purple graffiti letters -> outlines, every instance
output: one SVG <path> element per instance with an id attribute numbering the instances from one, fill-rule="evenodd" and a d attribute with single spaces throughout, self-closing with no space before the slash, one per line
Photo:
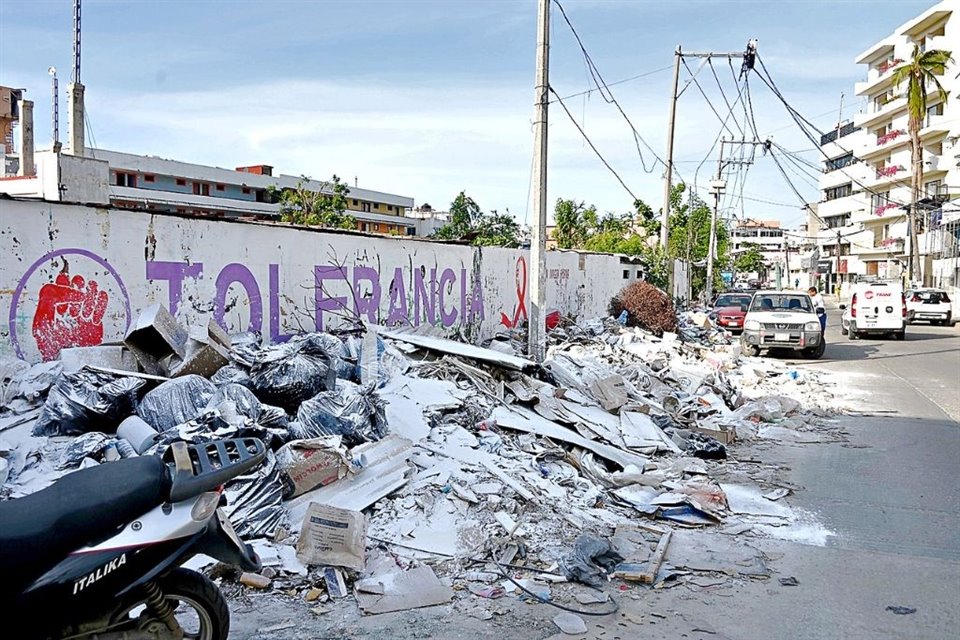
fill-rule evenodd
<path id="1" fill-rule="evenodd" d="M 226 326 L 224 319 L 226 312 L 226 300 L 228 292 L 232 284 L 238 283 L 245 289 L 250 305 L 250 320 L 247 330 L 260 333 L 262 329 L 262 302 L 259 285 L 250 270 L 244 265 L 237 263 L 232 263 L 225 266 L 220 272 L 216 281 L 216 290 L 214 304 L 214 318 L 219 324 Z"/>
<path id="2" fill-rule="evenodd" d="M 203 276 L 203 263 L 195 263 L 191 264 L 182 262 L 160 261 L 146 261 L 146 279 L 151 280 L 168 280 L 169 295 L 169 310 L 172 315 L 176 315 L 182 296 L 183 282 L 186 277 L 197 279 Z"/>
<path id="3" fill-rule="evenodd" d="M 436 325 L 436 276 L 437 270 L 434 268 L 430 269 L 429 290 L 428 292 L 424 278 L 426 267 L 414 268 L 414 322 L 418 327 L 423 317 L 431 325 Z M 421 314 L 421 305 L 423 306 L 424 314 Z"/>
<path id="4" fill-rule="evenodd" d="M 279 280 L 279 264 L 269 264 L 269 305 L 270 311 L 269 326 L 271 342 L 276 344 L 288 341 L 293 335 L 281 333 L 280 318 L 280 306 L 279 293 L 280 289 Z"/>
<path id="5" fill-rule="evenodd" d="M 442 323 L 446 327 L 452 326 L 456 321 L 458 314 L 456 307 L 447 313 L 446 308 L 446 294 L 452 291 L 454 282 L 456 281 L 456 275 L 452 269 L 448 268 L 442 272 L 439 283 L 439 289 L 438 304 Z"/>
<path id="6" fill-rule="evenodd" d="M 403 276 L 403 268 L 397 267 L 394 271 L 394 276 L 390 285 L 390 300 L 387 324 L 389 326 L 406 325 L 408 322 L 407 299 Z"/>
<path id="7" fill-rule="evenodd" d="M 323 316 L 323 311 L 334 311 L 347 308 L 347 297 L 330 297 L 326 294 L 324 282 L 330 280 L 347 280 L 346 267 L 332 266 L 318 266 L 314 266 L 315 294 L 315 324 L 318 331 L 324 331 Z"/>
<path id="8" fill-rule="evenodd" d="M 358 317 L 366 313 L 368 321 L 374 323 L 378 322 L 378 318 L 381 294 L 380 276 L 375 268 L 363 266 L 356 266 L 353 270 L 353 288 L 354 308 Z M 369 284 L 369 295 L 365 295 L 364 288 L 360 284 L 365 281 Z"/>

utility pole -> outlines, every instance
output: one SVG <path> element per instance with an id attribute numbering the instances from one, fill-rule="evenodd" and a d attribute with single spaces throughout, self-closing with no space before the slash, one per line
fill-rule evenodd
<path id="1" fill-rule="evenodd" d="M 707 261 L 707 274 L 705 291 L 707 302 L 712 298 L 713 288 L 713 271 L 718 249 L 717 242 L 717 222 L 720 198 L 726 186 L 726 182 L 722 177 L 723 169 L 729 166 L 740 165 L 752 165 L 756 147 L 766 145 L 767 141 L 749 141 L 721 140 L 716 178 L 710 184 L 710 192 L 714 194 L 714 206 L 711 216 L 710 234 Z M 733 160 L 723 160 L 724 150 L 728 146 L 750 146 L 752 150 L 750 155 L 747 159 Z M 742 152 L 739 157 L 743 158 Z"/>
<path id="2" fill-rule="evenodd" d="M 549 14 L 550 0 L 538 0 L 537 42 L 534 128 L 535 132 L 535 151 L 533 174 L 533 198 L 536 208 L 536 219 L 532 229 L 530 277 L 531 302 L 528 320 L 528 353 L 538 363 L 543 361 L 545 354 L 546 223 L 547 219 L 548 99 L 549 87 L 549 46 L 550 24 Z"/>
<path id="3" fill-rule="evenodd" d="M 672 187 L 673 153 L 675 122 L 680 65 L 683 57 L 681 46 L 679 44 L 675 51 L 675 61 L 674 65 L 668 129 L 664 189 L 664 195 L 661 219 L 660 243 L 665 252 L 668 244 L 668 230 L 670 206 L 670 199 Z"/>

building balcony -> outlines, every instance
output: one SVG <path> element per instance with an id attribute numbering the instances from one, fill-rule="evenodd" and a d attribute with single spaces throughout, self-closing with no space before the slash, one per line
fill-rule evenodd
<path id="1" fill-rule="evenodd" d="M 934 139 L 939 136 L 949 134 L 950 130 L 949 122 L 944 114 L 926 115 L 923 126 L 920 131 L 920 135 L 921 141 L 925 141 Z"/>
<path id="2" fill-rule="evenodd" d="M 882 190 L 892 184 L 909 180 L 911 175 L 909 166 L 898 164 L 878 169 L 871 173 L 864 182 L 864 185 L 871 190 Z"/>
<path id="3" fill-rule="evenodd" d="M 901 237 L 892 237 L 890 238 L 874 240 L 873 245 L 875 249 L 881 249 L 893 252 L 902 252 L 905 245 L 905 239 Z"/>
<path id="4" fill-rule="evenodd" d="M 859 96 L 876 94 L 879 91 L 888 89 L 892 86 L 893 74 L 893 70 L 904 62 L 902 59 L 895 58 L 891 61 L 886 61 L 875 66 L 869 69 L 867 78 L 863 81 L 855 83 L 855 93 Z"/>
<path id="5" fill-rule="evenodd" d="M 910 143 L 910 137 L 906 129 L 896 129 L 886 134 L 870 138 L 856 150 L 856 154 L 860 159 L 865 160 L 879 157 L 890 154 L 893 150 Z"/>
<path id="6" fill-rule="evenodd" d="M 886 121 L 891 120 L 902 110 L 907 109 L 907 100 L 902 94 L 893 98 L 878 108 L 871 106 L 869 113 L 858 114 L 854 116 L 854 122 L 857 126 L 865 128 L 874 128 Z"/>

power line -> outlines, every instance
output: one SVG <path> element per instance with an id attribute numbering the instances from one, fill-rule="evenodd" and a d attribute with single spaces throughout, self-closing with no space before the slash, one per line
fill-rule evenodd
<path id="1" fill-rule="evenodd" d="M 637 196 L 631 191 L 617 172 L 612 167 L 603 156 L 571 113 L 564 102 L 552 87 L 548 87 L 550 93 L 556 96 L 556 100 L 559 104 L 590 147 L 608 170 L 612 173 L 634 201 L 638 200 Z"/>
<path id="2" fill-rule="evenodd" d="M 606 83 L 605 87 L 610 87 L 615 86 L 629 82 L 665 71 L 670 70 L 672 66 L 669 66 L 643 73 L 620 80 L 614 82 Z M 564 100 L 591 94 L 604 89 L 597 87 L 580 92 L 568 95 L 563 97 Z M 551 104 L 559 100 L 555 99 L 548 102 Z"/>
<path id="3" fill-rule="evenodd" d="M 693 75 L 693 73 L 686 61 L 681 55 L 681 59 L 684 66 L 691 75 L 691 79 L 704 98 L 713 113 L 721 123 L 721 126 L 729 132 L 731 136 L 735 136 L 734 132 L 726 123 L 729 118 L 725 119 L 718 112 L 705 92 L 700 84 Z M 743 136 L 743 131 L 734 118 L 734 122 Z M 732 113 L 732 107 L 729 112 Z"/>
<path id="4" fill-rule="evenodd" d="M 724 91 L 722 85 L 710 58 L 706 58 L 708 64 L 719 89 L 722 97 L 729 111 L 732 111 L 733 108 L 728 100 Z M 741 134 L 741 136 L 745 138 L 745 134 L 743 128 L 739 126 L 739 125 L 734 118 L 734 124 L 736 124 Z M 732 61 L 728 57 L 728 61 L 732 67 Z"/>
<path id="5" fill-rule="evenodd" d="M 588 67 L 591 76 L 600 94 L 604 101 L 615 106 L 629 126 L 633 134 L 642 169 L 646 173 L 651 173 L 657 168 L 654 161 L 648 170 L 641 148 L 641 142 L 648 150 L 662 165 L 667 166 L 654 150 L 642 137 L 610 90 L 585 47 L 579 34 L 568 17 L 562 4 L 557 0 L 553 0 L 559 9 L 564 20 L 575 38 Z"/>

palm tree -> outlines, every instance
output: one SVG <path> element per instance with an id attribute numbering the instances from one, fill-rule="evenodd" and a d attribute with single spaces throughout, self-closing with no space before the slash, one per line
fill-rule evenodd
<path id="1" fill-rule="evenodd" d="M 943 74 L 948 63 L 952 61 L 951 52 L 944 50 L 921 51 L 915 43 L 911 59 L 895 70 L 891 79 L 897 88 L 907 80 L 908 130 L 911 140 L 912 179 L 911 184 L 912 192 L 909 212 L 911 252 L 909 267 L 909 279 L 913 280 L 915 272 L 915 262 L 919 266 L 916 210 L 923 178 L 923 169 L 922 148 L 919 133 L 927 113 L 927 91 L 928 85 L 935 88 L 942 102 L 946 102 L 947 94 L 937 77 Z"/>

